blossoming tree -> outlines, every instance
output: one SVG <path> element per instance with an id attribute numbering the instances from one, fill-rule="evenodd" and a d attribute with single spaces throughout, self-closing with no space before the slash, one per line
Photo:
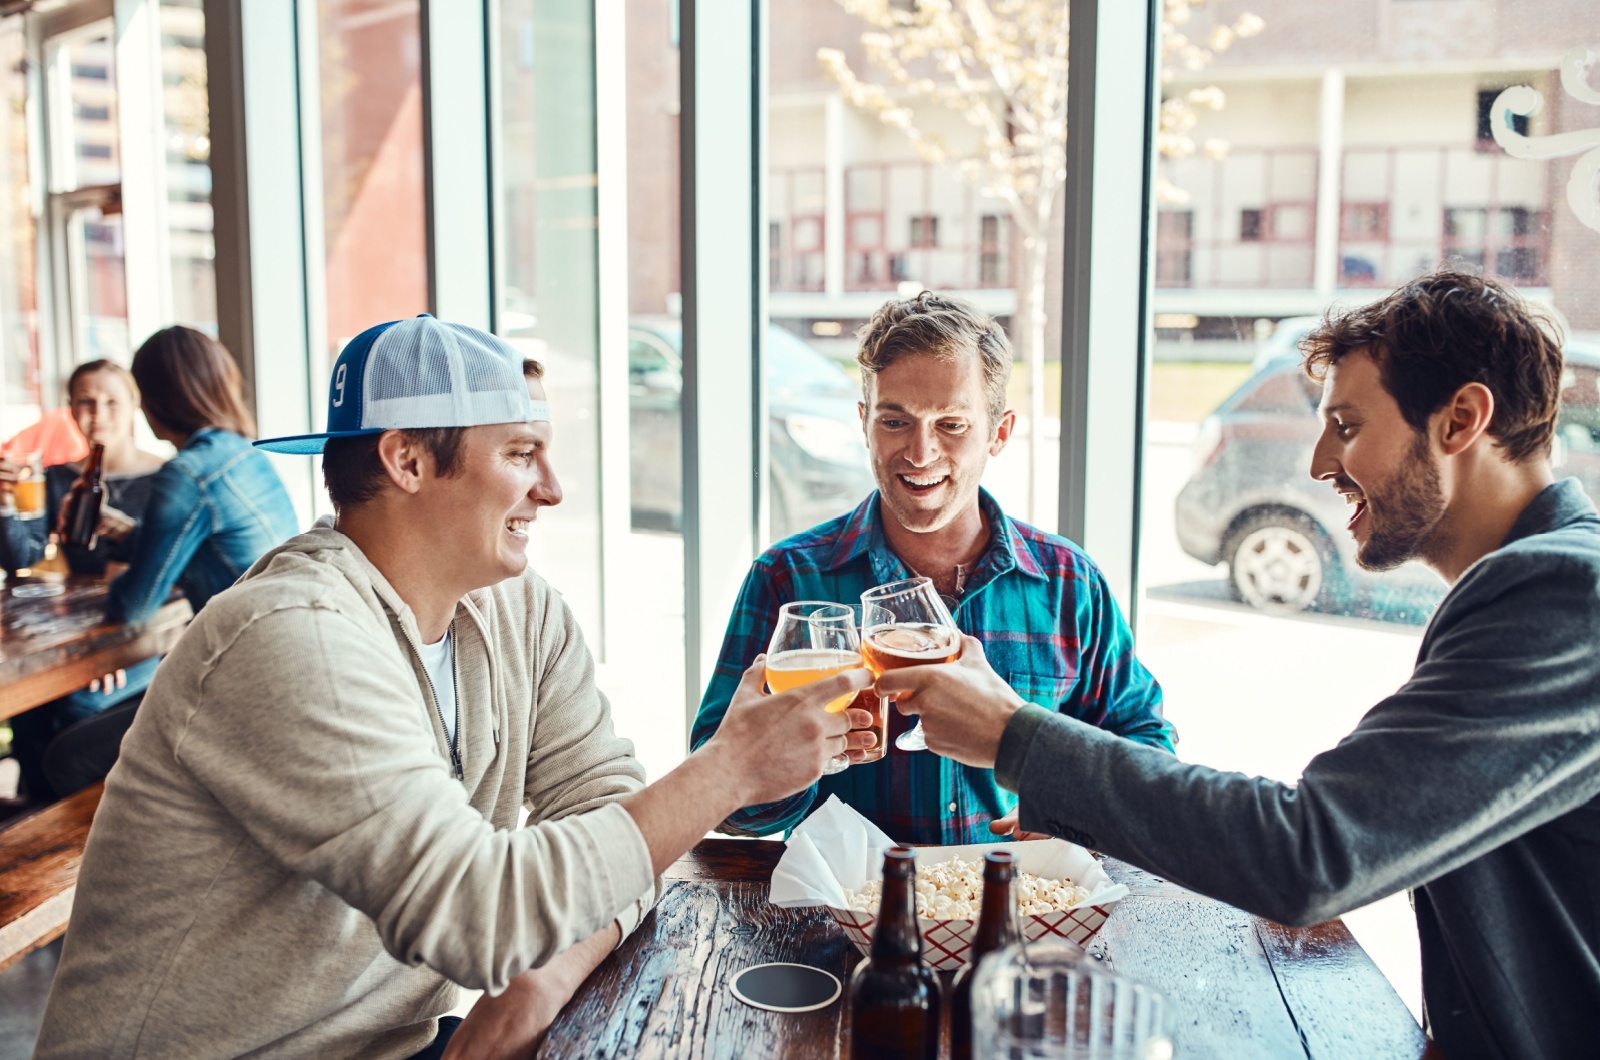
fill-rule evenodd
<path id="1" fill-rule="evenodd" d="M 871 27 L 860 37 L 867 61 L 879 77 L 863 81 L 839 49 L 819 49 L 817 57 L 849 103 L 904 133 L 925 163 L 950 163 L 986 197 L 1003 202 L 1020 238 L 1024 268 L 1018 292 L 1026 327 L 1019 336 L 1029 375 L 1028 430 L 1028 518 L 1034 518 L 1044 401 L 1045 281 L 1051 246 L 1052 221 L 1066 176 L 1065 147 L 1067 132 L 1068 0 L 918 0 L 909 8 L 883 0 L 836 0 Z M 1182 33 L 1195 8 L 1207 0 L 1164 0 L 1161 39 L 1164 84 L 1178 66 L 1198 71 L 1236 40 L 1260 32 L 1263 21 L 1250 13 L 1212 27 L 1202 42 L 1191 40 Z M 1209 87 L 1170 96 L 1161 105 L 1156 141 L 1163 155 L 1180 158 L 1197 150 L 1191 135 L 1200 108 L 1219 108 L 1226 102 L 1220 89 Z M 975 129 L 975 137 L 957 145 L 919 125 L 919 114 L 931 107 L 957 112 Z M 1184 201 L 1182 190 L 1162 181 L 1156 188 L 1160 202 Z M 1212 139 L 1202 148 L 1215 156 L 1225 151 L 1226 145 Z"/>

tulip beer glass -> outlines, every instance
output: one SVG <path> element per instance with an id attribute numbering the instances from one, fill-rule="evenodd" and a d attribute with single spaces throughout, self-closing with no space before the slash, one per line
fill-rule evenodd
<path id="1" fill-rule="evenodd" d="M 951 662 L 959 656 L 961 648 L 960 633 L 929 577 L 917 577 L 877 586 L 861 596 L 863 616 L 862 653 L 866 664 L 876 678 L 889 670 L 908 666 Z M 920 718 L 917 725 L 896 739 L 896 747 L 910 751 L 927 749 Z M 879 704 L 886 720 L 889 707 L 886 701 Z"/>
<path id="2" fill-rule="evenodd" d="M 782 605 L 777 626 L 770 641 L 765 666 L 765 680 L 771 692 L 778 694 L 862 665 L 862 656 L 854 612 L 849 606 L 815 601 L 799 601 Z M 827 703 L 825 709 L 832 714 L 844 710 L 856 694 L 852 692 Z M 849 766 L 848 756 L 840 755 L 830 759 L 824 774 L 838 773 Z"/>

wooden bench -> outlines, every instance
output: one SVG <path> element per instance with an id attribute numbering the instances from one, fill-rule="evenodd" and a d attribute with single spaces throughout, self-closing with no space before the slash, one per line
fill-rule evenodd
<path id="1" fill-rule="evenodd" d="M 92 820 L 104 787 L 99 783 L 0 829 L 0 969 L 6 968 L 37 948 L 62 935 L 69 919 L 81 860 Z"/>

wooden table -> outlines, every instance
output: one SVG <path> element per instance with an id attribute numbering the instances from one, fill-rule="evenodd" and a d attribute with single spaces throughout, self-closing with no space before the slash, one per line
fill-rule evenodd
<path id="1" fill-rule="evenodd" d="M 784 910 L 767 904 L 768 879 L 784 845 L 763 841 L 706 840 L 669 870 L 667 894 L 643 924 L 584 984 L 553 1027 L 539 1055 L 548 1058 L 633 1057 L 670 1058 L 833 1058 L 847 1054 L 848 1011 L 844 1000 L 815 1013 L 771 1014 L 741 1004 L 728 991 L 729 977 L 747 966 L 769 961 L 793 961 L 823 967 L 845 982 L 860 956 L 824 910 Z M 1271 1058 L 1360 1059 L 1439 1057 L 1390 985 L 1338 920 L 1305 930 L 1285 929 L 1107 858 L 1106 871 L 1132 890 L 1088 948 L 1105 965 L 1163 991 L 1178 1013 L 1175 1037 L 1179 1060 Z"/>
<path id="2" fill-rule="evenodd" d="M 177 592 L 142 626 L 105 621 L 107 582 L 99 577 L 74 575 L 63 578 L 9 578 L 0 589 L 0 718 L 7 718 L 87 686 L 95 678 L 170 651 L 193 613 L 188 602 Z M 61 595 L 27 598 L 16 596 L 16 587 L 41 584 L 49 580 L 63 585 Z"/>

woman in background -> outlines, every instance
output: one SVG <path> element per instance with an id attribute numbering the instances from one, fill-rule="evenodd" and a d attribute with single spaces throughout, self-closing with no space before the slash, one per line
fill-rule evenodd
<path id="1" fill-rule="evenodd" d="M 104 505 L 112 509 L 111 520 L 130 523 L 138 519 L 148 497 L 152 476 L 163 465 L 163 457 L 138 449 L 134 436 L 135 419 L 141 402 L 138 386 L 128 369 L 105 359 L 80 364 L 70 375 L 67 386 L 69 409 L 79 430 L 90 443 L 105 446 L 102 465 L 106 494 Z M 0 565 L 8 572 L 34 566 L 45 556 L 48 533 L 55 528 L 56 518 L 70 489 L 82 471 L 81 462 L 45 467 L 45 516 L 33 519 L 16 518 L 12 497 L 21 468 L 0 459 Z M 126 538 L 115 541 L 102 536 L 91 549 L 59 544 L 71 572 L 82 574 L 104 574 L 108 562 L 127 562 Z"/>
<path id="2" fill-rule="evenodd" d="M 117 510 L 103 512 L 99 534 L 127 546 L 128 568 L 111 582 L 107 617 L 136 624 L 151 617 L 178 584 L 195 612 L 239 577 L 262 554 L 299 531 L 293 505 L 266 456 L 249 443 L 256 425 L 242 398 L 240 372 L 222 345 L 197 330 L 175 325 L 151 335 L 134 355 L 131 372 L 143 395 L 142 410 L 155 436 L 175 446 L 179 452 L 152 476 L 142 518 L 133 521 Z M 137 700 L 127 700 L 62 730 L 44 751 L 43 771 L 54 794 L 61 797 L 103 778 L 114 763 L 123 733 L 132 722 Z"/>
<path id="3" fill-rule="evenodd" d="M 176 325 L 154 333 L 135 354 L 131 371 L 143 394 L 143 412 L 155 436 L 176 446 L 178 453 L 154 476 L 143 519 L 133 528 L 102 519 L 102 534 L 130 536 L 129 567 L 110 586 L 109 618 L 126 622 L 144 622 L 164 603 L 176 583 L 197 613 L 213 595 L 229 587 L 261 555 L 299 531 L 291 500 L 266 456 L 250 444 L 256 425 L 242 398 L 240 375 L 234 360 L 218 342 L 193 329 Z"/>
<path id="4" fill-rule="evenodd" d="M 140 390 L 128 369 L 105 359 L 80 364 L 67 380 L 69 409 L 79 430 L 90 443 L 104 446 L 102 464 L 105 493 L 103 522 L 128 528 L 136 525 L 147 504 L 155 472 L 162 468 L 163 458 L 138 448 L 133 434 L 140 401 Z M 88 688 L 43 705 L 12 719 L 13 750 L 21 768 L 22 780 L 32 800 L 50 802 L 56 795 L 42 766 L 47 745 L 62 729 L 142 695 L 160 660 L 151 659 L 97 681 Z M 82 464 L 62 464 L 45 468 L 45 503 L 42 516 L 30 519 L 18 518 L 11 502 L 19 468 L 0 460 L 0 565 L 8 572 L 34 566 L 45 557 L 48 536 L 72 486 L 82 471 Z M 124 535 L 101 535 L 90 549 L 59 543 L 58 547 L 74 574 L 105 574 L 108 563 L 128 561 L 130 540 Z"/>

